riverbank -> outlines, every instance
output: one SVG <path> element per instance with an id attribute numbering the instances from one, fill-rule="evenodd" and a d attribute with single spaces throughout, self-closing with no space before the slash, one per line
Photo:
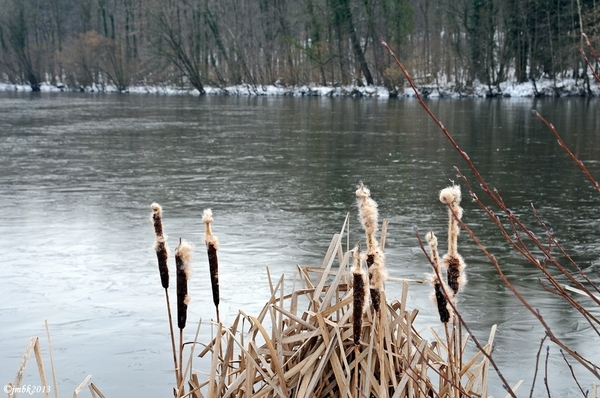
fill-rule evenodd
<path id="1" fill-rule="evenodd" d="M 489 88 L 482 84 L 476 84 L 470 87 L 460 87 L 442 84 L 436 85 L 431 84 L 418 86 L 422 96 L 430 98 L 473 98 L 496 97 L 512 98 L 547 97 L 600 96 L 600 85 L 591 79 L 589 87 L 582 79 L 564 79 L 560 80 L 542 79 L 535 82 L 518 83 L 512 82 L 501 83 L 498 90 L 492 90 L 491 95 Z M 397 92 L 391 92 L 385 87 L 377 86 L 329 86 L 305 85 L 296 87 L 275 85 L 237 85 L 224 88 L 216 87 L 205 87 L 206 95 L 269 96 L 287 96 L 302 97 L 306 96 L 329 97 L 355 97 L 386 98 L 399 97 L 404 98 L 415 97 L 411 87 L 406 87 L 402 90 Z M 194 89 L 162 85 L 158 86 L 147 85 L 131 86 L 125 91 L 119 91 L 115 85 L 106 85 L 81 88 L 72 88 L 62 85 L 54 85 L 47 82 L 40 85 L 41 92 L 88 92 L 117 93 L 175 95 L 199 95 L 198 91 Z M 0 91 L 32 91 L 28 85 L 0 83 Z"/>

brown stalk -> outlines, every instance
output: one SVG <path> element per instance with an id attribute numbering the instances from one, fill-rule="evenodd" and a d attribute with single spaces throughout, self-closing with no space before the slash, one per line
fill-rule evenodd
<path id="1" fill-rule="evenodd" d="M 178 364 L 176 350 L 172 316 L 169 296 L 168 291 L 169 283 L 168 260 L 168 250 L 166 244 L 166 236 L 164 233 L 162 219 L 162 207 L 156 203 L 151 204 L 152 214 L 152 218 L 156 239 L 154 247 L 157 254 L 158 265 L 161 284 L 164 289 L 168 316 L 168 320 L 171 340 L 172 350 L 176 380 L 176 384 L 179 384 L 179 374 L 180 370 Z"/>
<path id="2" fill-rule="evenodd" d="M 572 366 L 567 359 L 563 351 L 561 350 L 560 349 L 561 356 L 562 356 L 564 361 L 569 369 L 572 377 L 579 389 L 582 394 L 582 396 L 587 397 L 588 394 L 584 391 L 575 374 L 574 370 Z"/>
<path id="3" fill-rule="evenodd" d="M 536 362 L 535 369 L 530 392 L 530 398 L 533 396 L 534 389 L 537 376 L 539 368 L 539 365 L 540 357 L 544 342 L 548 336 L 546 335 L 541 339 L 538 351 L 536 355 Z"/>

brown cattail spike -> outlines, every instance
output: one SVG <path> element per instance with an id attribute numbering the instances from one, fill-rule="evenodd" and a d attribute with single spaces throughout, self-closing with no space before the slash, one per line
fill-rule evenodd
<path id="1" fill-rule="evenodd" d="M 217 237 L 213 235 L 211 227 L 213 220 L 211 209 L 205 209 L 203 213 L 203 221 L 205 224 L 205 234 L 204 239 L 207 249 L 208 258 L 211 283 L 214 304 L 217 310 L 217 318 L 219 318 L 218 309 L 220 299 L 218 270 L 219 268 L 217 252 L 219 243 Z"/>
<path id="2" fill-rule="evenodd" d="M 167 260 L 168 262 L 168 250 L 166 244 L 166 236 L 163 231 L 162 216 L 162 207 L 156 203 L 151 204 L 152 214 L 152 219 L 153 221 L 156 239 L 154 246 L 157 255 L 159 272 L 161 280 L 162 287 L 166 289 L 169 287 L 169 274 Z"/>
<path id="3" fill-rule="evenodd" d="M 447 277 L 448 285 L 456 295 L 466 284 L 466 278 L 464 272 L 466 265 L 463 259 L 458 253 L 458 237 L 460 230 L 458 220 L 462 219 L 463 210 L 460 206 L 461 198 L 461 193 L 460 186 L 453 185 L 440 191 L 439 200 L 448 206 L 449 221 L 448 230 L 448 251 L 444 256 L 442 260 L 447 270 Z"/>
<path id="4" fill-rule="evenodd" d="M 448 303 L 445 296 L 443 292 L 443 286 L 439 283 L 434 283 L 434 292 L 437 305 L 438 311 L 440 318 L 441 323 L 448 323 L 450 319 L 450 312 L 448 309 Z"/>
<path id="5" fill-rule="evenodd" d="M 187 309 L 190 298 L 188 291 L 187 281 L 191 278 L 191 266 L 192 248 L 190 244 L 183 240 L 181 240 L 175 252 L 177 275 L 177 309 L 178 325 L 179 329 L 185 329 L 187 318 Z"/>
<path id="6" fill-rule="evenodd" d="M 364 310 L 366 298 L 365 273 L 362 266 L 362 260 L 359 245 L 353 252 L 354 264 L 352 268 L 353 278 L 353 339 L 356 346 L 360 345 L 360 340 L 362 328 L 362 317 Z"/>

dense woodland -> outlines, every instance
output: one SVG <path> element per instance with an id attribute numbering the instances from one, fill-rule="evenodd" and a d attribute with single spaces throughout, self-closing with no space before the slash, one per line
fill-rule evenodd
<path id="1" fill-rule="evenodd" d="M 521 82 L 551 79 L 576 78 L 584 89 L 587 83 L 586 67 L 580 50 L 583 46 L 581 32 L 586 33 L 595 45 L 599 39 L 600 6 L 597 0 L 0 0 L 0 81 L 27 85 L 38 91 L 42 82 L 74 89 L 102 89 L 110 85 L 124 91 L 134 85 L 160 85 L 190 87 L 204 93 L 206 87 L 225 87 L 243 84 L 252 87 L 271 85 L 294 86 L 312 84 L 328 86 L 350 85 L 357 86 L 370 85 L 385 86 L 393 93 L 404 84 L 400 72 L 379 42 L 383 38 L 389 43 L 420 85 L 446 85 L 465 92 L 477 82 L 486 86 L 490 95 L 499 92 L 499 84 L 508 80 Z"/>

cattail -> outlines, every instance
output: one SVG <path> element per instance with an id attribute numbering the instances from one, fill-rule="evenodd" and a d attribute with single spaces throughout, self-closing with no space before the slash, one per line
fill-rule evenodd
<path id="1" fill-rule="evenodd" d="M 211 209 L 205 209 L 203 213 L 203 221 L 205 224 L 205 234 L 204 239 L 207 249 L 210 275 L 213 298 L 213 301 L 216 308 L 218 322 L 220 321 L 219 313 L 220 291 L 219 293 L 218 260 L 217 252 L 218 248 L 218 241 L 217 237 L 213 235 L 211 227 L 213 220 Z"/>
<path id="2" fill-rule="evenodd" d="M 466 278 L 464 271 L 466 265 L 463 259 L 458 253 L 458 236 L 460 231 L 459 227 L 458 220 L 462 218 L 463 210 L 459 205 L 461 200 L 461 193 L 460 186 L 454 185 L 441 190 L 439 197 L 440 201 L 448 206 L 449 221 L 448 230 L 448 251 L 442 258 L 443 263 L 447 270 L 447 277 L 448 285 L 456 295 L 463 288 L 466 283 Z"/>
<path id="3" fill-rule="evenodd" d="M 358 199 L 357 203 L 359 211 L 359 217 L 366 234 L 367 249 L 366 256 L 366 262 L 369 273 L 370 288 L 371 300 L 376 311 L 380 311 L 380 291 L 383 290 L 385 280 L 387 279 L 387 272 L 385 268 L 385 258 L 377 240 L 375 235 L 378 227 L 378 208 L 377 204 L 370 196 L 370 190 L 361 183 L 356 193 Z"/>
<path id="4" fill-rule="evenodd" d="M 372 255 L 374 251 L 378 249 L 379 245 L 375 236 L 378 226 L 378 208 L 377 204 L 370 196 L 370 190 L 361 183 L 356 193 L 358 200 L 359 217 L 366 234 L 367 252 L 367 256 Z M 371 259 L 371 265 L 373 260 Z"/>
<path id="5" fill-rule="evenodd" d="M 180 242 L 176 249 L 175 253 L 177 273 L 177 308 L 178 326 L 180 330 L 184 329 L 186 325 L 187 315 L 187 309 L 190 298 L 188 291 L 187 281 L 191 278 L 191 266 L 192 248 L 190 244 L 185 241 L 180 239 Z"/>
<path id="6" fill-rule="evenodd" d="M 365 278 L 366 276 L 362 266 L 362 260 L 359 246 L 357 246 L 353 252 L 354 264 L 352 268 L 353 280 L 353 333 L 354 344 L 357 346 L 360 345 L 360 341 L 362 326 L 362 316 L 364 311 L 366 295 L 365 282 Z"/>
<path id="7" fill-rule="evenodd" d="M 152 211 L 152 217 L 156 238 L 154 246 L 157 255 L 159 272 L 161 280 L 162 287 L 166 289 L 169 287 L 169 274 L 167 261 L 168 259 L 168 250 L 166 244 L 166 236 L 163 231 L 162 216 L 162 207 L 156 203 L 152 203 L 151 207 Z"/>
<path id="8" fill-rule="evenodd" d="M 431 230 L 426 236 L 426 239 L 430 248 L 433 263 L 434 273 L 430 280 L 434 287 L 434 299 L 437 307 L 441 322 L 445 323 L 449 322 L 451 316 L 452 310 L 451 306 L 449 306 L 446 295 L 452 300 L 452 293 L 448 291 L 440 278 L 441 278 L 440 260 L 437 248 L 437 238 Z"/>

